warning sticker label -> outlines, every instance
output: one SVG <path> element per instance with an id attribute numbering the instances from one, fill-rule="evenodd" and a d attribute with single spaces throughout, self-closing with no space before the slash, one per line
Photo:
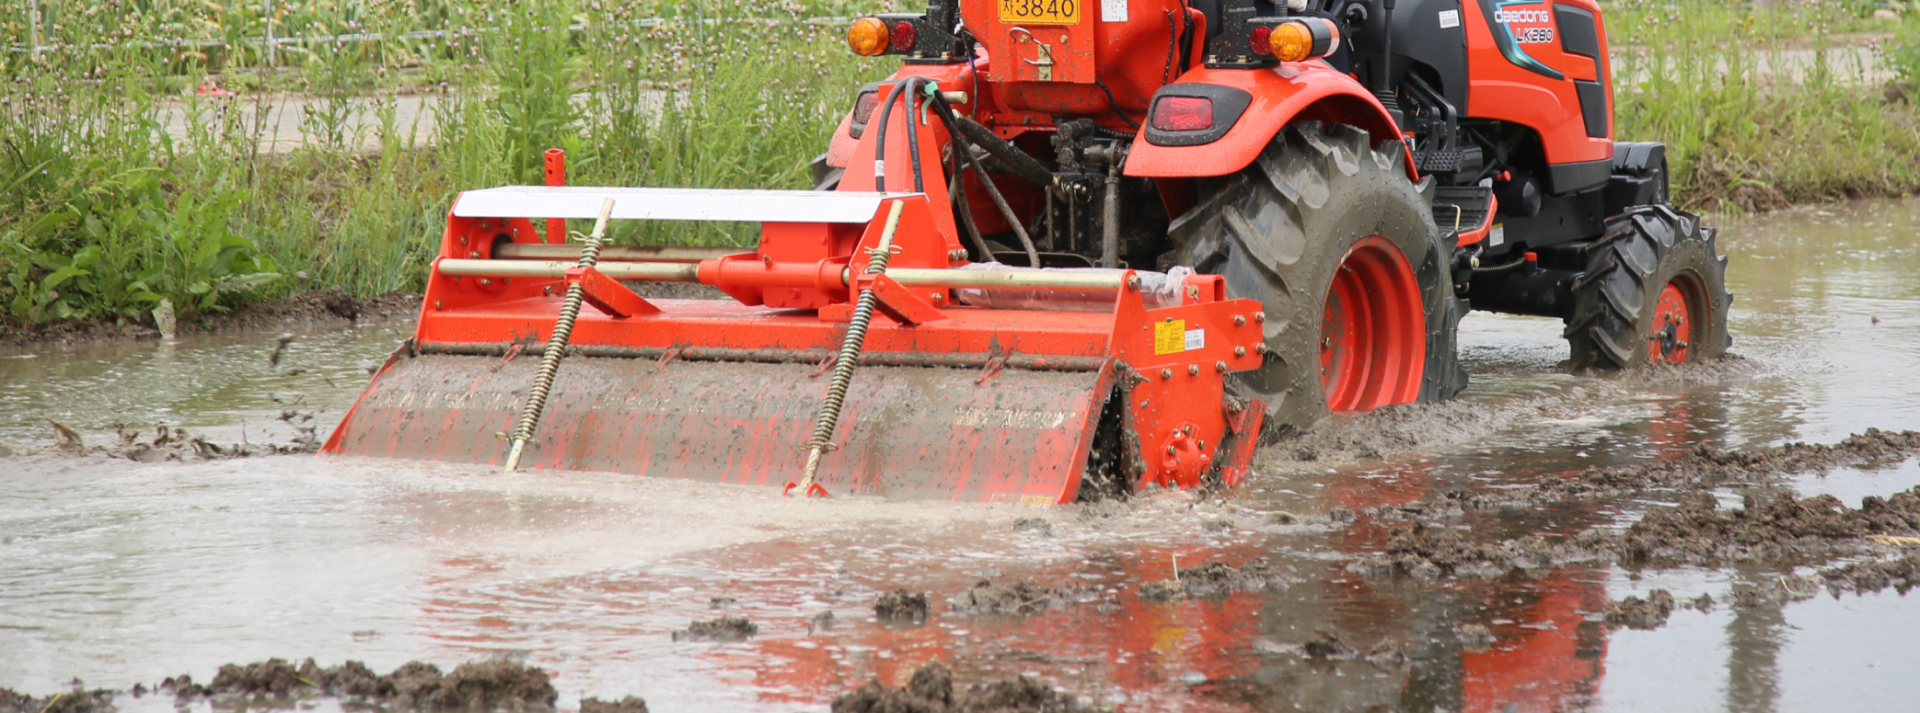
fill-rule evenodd
<path id="1" fill-rule="evenodd" d="M 1154 323 L 1154 354 L 1160 355 L 1183 352 L 1188 349 L 1188 333 L 1185 328 L 1185 320 L 1170 320 Z"/>

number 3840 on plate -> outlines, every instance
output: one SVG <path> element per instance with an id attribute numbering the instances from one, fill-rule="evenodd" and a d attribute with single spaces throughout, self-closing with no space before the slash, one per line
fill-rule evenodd
<path id="1" fill-rule="evenodd" d="M 999 0 L 999 20 L 1004 23 L 1075 25 L 1081 21 L 1081 7 L 1086 0 Z"/>

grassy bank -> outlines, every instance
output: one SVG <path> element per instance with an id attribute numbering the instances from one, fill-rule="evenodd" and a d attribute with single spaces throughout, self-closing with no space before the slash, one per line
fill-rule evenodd
<path id="1" fill-rule="evenodd" d="M 698 3 L 570 0 L 359 0 L 282 3 L 269 19 L 252 0 L 83 0 L 48 4 L 35 33 L 19 18 L 0 21 L 0 44 L 25 45 L 33 35 L 46 49 L 0 54 L 0 329 L 68 319 L 142 319 L 163 299 L 188 318 L 253 300 L 335 285 L 361 295 L 418 287 L 450 197 L 459 189 L 538 180 L 538 155 L 545 147 L 564 147 L 576 183 L 797 188 L 859 83 L 884 75 L 896 62 L 855 59 L 841 45 L 842 26 L 805 20 L 875 10 L 883 0 L 822 0 L 774 5 L 727 0 Z M 1687 207 L 1752 210 L 1836 197 L 1905 194 L 1920 189 L 1920 115 L 1912 102 L 1885 99 L 1886 81 L 1859 61 L 1815 61 L 1791 72 L 1778 70 L 1837 36 L 1874 32 L 1897 82 L 1920 74 L 1920 23 L 1873 18 L 1873 5 L 1791 2 L 1766 11 L 1684 0 L 1613 3 L 1607 21 L 1625 65 L 1616 80 L 1619 137 L 1668 143 L 1678 197 Z M 305 97 L 304 144 L 290 152 L 267 150 L 269 107 L 292 96 Z M 671 226 L 620 239 L 740 244 L 749 237 L 727 226 Z M 438 100 L 416 122 L 432 125 L 432 146 L 413 143 L 419 127 L 402 122 L 396 93 L 432 93 Z M 299 38 L 269 49 L 247 38 L 264 37 L 271 18 L 277 36 Z M 185 131 L 167 131 L 168 112 L 185 113 Z"/>
<path id="2" fill-rule="evenodd" d="M 1908 86 L 1920 70 L 1920 18 L 1875 18 L 1871 3 L 1788 2 L 1770 10 L 1688 1 L 1677 3 L 1631 0 L 1610 4 L 1607 20 L 1613 47 L 1624 63 L 1615 81 L 1617 137 L 1665 142 L 1673 171 L 1675 199 L 1695 210 L 1754 211 L 1837 198 L 1907 195 L 1920 190 L 1920 97 L 1904 100 L 1893 87 Z"/>

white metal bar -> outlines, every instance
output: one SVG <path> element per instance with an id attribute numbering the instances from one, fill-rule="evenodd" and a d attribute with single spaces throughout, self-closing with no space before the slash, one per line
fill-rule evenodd
<path id="1" fill-rule="evenodd" d="M 586 219 L 597 217 L 600 204 L 608 198 L 617 200 L 613 218 L 629 220 L 660 220 L 813 223 L 865 223 L 874 219 L 882 201 L 919 194 L 835 191 L 710 189 L 632 187 L 542 186 L 510 186 L 463 192 L 457 199 L 452 214 L 461 218 L 553 218 Z"/>

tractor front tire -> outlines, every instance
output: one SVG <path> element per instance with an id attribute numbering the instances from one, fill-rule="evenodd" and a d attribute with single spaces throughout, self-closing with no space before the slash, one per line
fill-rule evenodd
<path id="1" fill-rule="evenodd" d="M 1571 347 L 1571 366 L 1576 370 L 1616 370 L 1652 363 L 1678 363 L 1716 359 L 1724 355 L 1730 343 L 1727 314 L 1732 298 L 1725 286 L 1726 258 L 1716 254 L 1714 229 L 1702 227 L 1697 216 L 1662 205 L 1634 206 L 1607 221 L 1605 235 L 1587 252 L 1587 265 L 1572 287 L 1574 310 L 1564 333 Z"/>
<path id="2" fill-rule="evenodd" d="M 1451 251 L 1433 221 L 1429 201 L 1406 174 L 1403 144 L 1397 141 L 1372 142 L 1367 132 L 1348 125 L 1302 122 L 1286 127 L 1248 168 L 1232 176 L 1201 182 L 1201 202 L 1169 226 L 1173 249 L 1162 258 L 1162 268 L 1185 264 L 1202 273 L 1223 275 L 1230 295 L 1262 301 L 1267 354 L 1262 368 L 1234 375 L 1228 386 L 1237 395 L 1265 400 L 1268 433 L 1305 430 L 1333 411 L 1362 411 L 1393 404 L 1453 398 L 1468 382 L 1457 360 L 1456 329 L 1468 306 L 1455 293 L 1448 267 Z"/>

